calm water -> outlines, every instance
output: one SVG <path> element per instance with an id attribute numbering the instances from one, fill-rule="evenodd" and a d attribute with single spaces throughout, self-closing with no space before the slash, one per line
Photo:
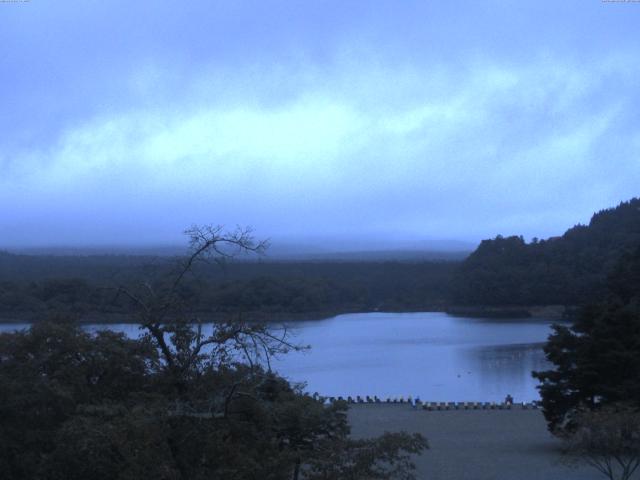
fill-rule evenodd
<path id="1" fill-rule="evenodd" d="M 495 320 L 454 317 L 441 313 L 366 313 L 342 315 L 324 320 L 297 322 L 288 324 L 295 342 L 311 346 L 311 351 L 291 353 L 276 360 L 273 365 L 280 373 L 295 382 L 307 381 L 307 391 L 334 396 L 376 395 L 382 397 L 408 395 L 430 401 L 500 401 L 509 393 L 518 401 L 531 401 L 539 398 L 531 371 L 548 368 L 541 347 L 550 332 L 551 321 L 539 319 Z M 89 329 L 110 328 L 136 337 L 140 331 L 136 325 L 91 325 Z M 0 331 L 26 327 L 23 323 L 0 325 Z"/>
<path id="2" fill-rule="evenodd" d="M 518 401 L 528 401 L 540 398 L 530 371 L 548 367 L 542 351 L 542 344 L 550 332 L 551 321 L 526 319 L 510 320 L 494 320 L 453 317 L 442 313 L 369 313 L 344 315 L 325 320 L 299 323 L 294 326 L 298 343 L 309 344 L 313 347 L 308 353 L 293 353 L 282 359 L 278 365 L 279 371 L 292 380 L 307 382 L 309 391 L 335 396 L 340 395 L 417 396 L 428 401 L 502 401 L 508 392 Z"/>

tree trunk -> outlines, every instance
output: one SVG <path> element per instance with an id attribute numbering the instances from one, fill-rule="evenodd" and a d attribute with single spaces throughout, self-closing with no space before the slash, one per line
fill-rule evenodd
<path id="1" fill-rule="evenodd" d="M 293 480 L 299 480 L 299 476 L 301 460 L 300 457 L 298 457 L 295 464 L 293 476 Z"/>

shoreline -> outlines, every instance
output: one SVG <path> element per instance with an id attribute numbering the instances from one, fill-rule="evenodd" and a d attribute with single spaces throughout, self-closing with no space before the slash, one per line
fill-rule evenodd
<path id="1" fill-rule="evenodd" d="M 296 322 L 328 319 L 340 315 L 356 313 L 375 313 L 375 311 L 347 310 L 339 311 L 324 311 L 299 313 L 283 312 L 195 312 L 188 317 L 195 319 L 201 319 L 205 324 L 232 318 L 240 318 L 252 322 Z M 67 317 L 73 319 L 82 325 L 93 324 L 141 324 L 136 314 L 124 313 L 90 313 L 82 315 L 71 313 L 67 315 L 63 313 L 51 314 L 18 313 L 9 315 L 0 314 L 0 324 L 23 323 L 36 323 L 48 319 L 63 318 Z M 436 312 L 436 310 L 420 310 L 426 312 Z M 410 313 L 408 312 L 396 312 L 400 313 Z"/>
<path id="2" fill-rule="evenodd" d="M 445 308 L 444 312 L 450 315 L 459 316 L 481 318 L 547 318 L 557 320 L 566 320 L 571 318 L 575 313 L 576 307 L 572 306 L 558 305 L 541 305 L 519 306 L 491 306 L 480 305 L 476 306 L 450 306 Z"/>
<path id="3" fill-rule="evenodd" d="M 195 312 L 190 317 L 204 319 L 204 323 L 239 317 L 251 322 L 296 322 L 322 320 L 342 315 L 353 314 L 384 313 L 389 314 L 422 313 L 444 313 L 452 316 L 474 318 L 517 319 L 543 318 L 553 320 L 567 320 L 571 318 L 572 308 L 558 305 L 517 307 L 505 306 L 451 306 L 447 307 L 440 305 L 418 309 L 341 309 L 321 311 L 301 312 L 268 312 L 260 311 L 238 312 Z M 127 313 L 107 313 L 93 312 L 84 314 L 60 312 L 37 313 L 29 312 L 17 312 L 9 314 L 0 313 L 0 324 L 25 323 L 37 323 L 46 319 L 69 318 L 74 320 L 81 324 L 140 324 L 135 314 Z"/>

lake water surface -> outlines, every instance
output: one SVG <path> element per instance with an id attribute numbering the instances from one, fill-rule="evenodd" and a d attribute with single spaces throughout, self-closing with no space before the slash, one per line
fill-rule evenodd
<path id="1" fill-rule="evenodd" d="M 307 391 L 332 396 L 376 395 L 381 398 L 410 395 L 426 401 L 501 401 L 509 393 L 519 402 L 539 399 L 535 381 L 531 376 L 531 371 L 549 368 L 541 348 L 550 332 L 551 319 L 476 319 L 450 316 L 445 313 L 424 313 L 369 313 L 340 315 L 329 319 L 287 323 L 295 343 L 312 346 L 309 351 L 291 353 L 273 361 L 273 367 L 294 382 L 307 382 Z M 90 325 L 91 330 L 106 328 L 124 332 L 133 337 L 139 335 L 137 325 L 118 324 L 114 325 Z M 0 324 L 0 332 L 28 326 L 24 324 Z"/>
<path id="2" fill-rule="evenodd" d="M 321 321 L 300 322 L 293 325 L 298 343 L 312 345 L 310 352 L 289 354 L 278 363 L 279 371 L 293 381 L 307 381 L 309 391 L 329 395 L 411 396 L 430 401 L 501 401 L 509 392 L 518 402 L 540 399 L 536 387 L 537 381 L 531 377 L 531 371 L 548 368 L 541 346 L 549 334 L 552 321 L 543 319 L 475 319 L 450 316 L 443 313 L 367 313 L 342 315 Z"/>

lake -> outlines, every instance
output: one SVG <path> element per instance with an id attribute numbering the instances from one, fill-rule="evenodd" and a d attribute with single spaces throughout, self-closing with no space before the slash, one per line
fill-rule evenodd
<path id="1" fill-rule="evenodd" d="M 291 353 L 275 360 L 272 366 L 291 381 L 307 383 L 307 391 L 329 396 L 376 395 L 381 398 L 412 395 L 426 401 L 502 401 L 508 393 L 518 402 L 540 399 L 530 371 L 548 368 L 541 346 L 551 331 L 552 321 L 547 319 L 483 319 L 458 317 L 436 312 L 423 313 L 368 313 L 340 315 L 329 319 L 286 323 L 296 343 L 312 346 L 309 351 Z M 106 328 L 124 332 L 131 337 L 139 334 L 137 325 L 88 325 L 91 330 Z M 0 324 L 0 331 L 24 328 L 26 324 Z"/>

